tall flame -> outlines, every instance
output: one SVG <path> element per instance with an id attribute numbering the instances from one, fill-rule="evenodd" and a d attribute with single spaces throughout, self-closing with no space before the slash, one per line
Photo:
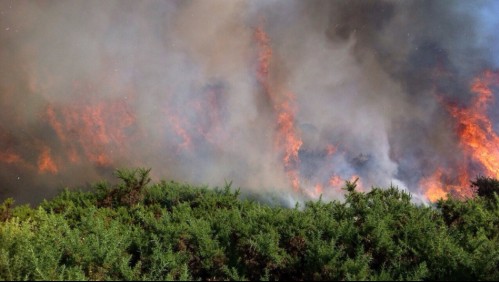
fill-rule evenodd
<path id="1" fill-rule="evenodd" d="M 299 134 L 296 128 L 295 121 L 296 110 L 295 99 L 293 93 L 281 89 L 280 85 L 275 86 L 271 84 L 270 73 L 271 75 L 272 50 L 269 35 L 260 27 L 255 30 L 255 38 L 258 44 L 259 49 L 257 78 L 273 106 L 276 116 L 277 127 L 275 141 L 277 147 L 282 153 L 282 160 L 284 168 L 290 180 L 291 184 L 295 191 L 300 190 L 299 160 L 298 153 L 303 143 Z"/>
<path id="2" fill-rule="evenodd" d="M 484 168 L 487 175 L 493 177 L 499 178 L 499 136 L 495 133 L 492 123 L 487 115 L 487 111 L 488 105 L 493 101 L 493 93 L 490 88 L 491 84 L 498 82 L 499 75 L 488 71 L 483 74 L 483 76 L 474 80 L 471 86 L 471 91 L 474 95 L 471 105 L 467 108 L 461 109 L 455 106 L 449 106 L 449 111 L 453 117 L 458 121 L 458 132 L 460 139 L 460 143 L 465 152 L 471 156 L 471 158 L 481 164 Z"/>
<path id="3" fill-rule="evenodd" d="M 494 130 L 492 123 L 487 114 L 488 105 L 493 102 L 493 92 L 490 87 L 499 82 L 499 75 L 490 71 L 486 71 L 482 76 L 474 79 L 471 84 L 470 89 L 472 94 L 474 95 L 468 107 L 461 108 L 454 104 L 448 103 L 446 105 L 447 110 L 456 121 L 460 147 L 462 148 L 465 159 L 463 164 L 458 169 L 458 175 L 454 178 L 449 171 L 439 168 L 430 176 L 421 180 L 420 184 L 425 190 L 425 195 L 432 201 L 447 197 L 447 193 L 459 197 L 464 198 L 473 196 L 470 186 L 469 188 L 471 165 L 471 161 L 481 165 L 481 172 L 488 176 L 498 178 L 499 176 L 499 137 Z"/>
<path id="4" fill-rule="evenodd" d="M 298 190 L 300 186 L 299 174 L 298 170 L 299 162 L 298 153 L 303 143 L 295 128 L 294 112 L 290 104 L 293 102 L 293 97 L 291 93 L 289 93 L 289 100 L 285 102 L 277 107 L 278 111 L 277 126 L 278 129 L 276 142 L 281 149 L 282 147 L 284 152 L 283 159 L 284 167 L 291 181 L 292 185 L 295 190 Z"/>

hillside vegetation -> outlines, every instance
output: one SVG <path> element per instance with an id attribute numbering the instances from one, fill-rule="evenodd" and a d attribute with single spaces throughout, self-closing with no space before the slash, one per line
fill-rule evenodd
<path id="1" fill-rule="evenodd" d="M 475 198 L 462 201 L 450 199 L 426 206 L 412 204 L 409 195 L 392 187 L 385 189 L 374 188 L 368 193 L 356 192 L 354 183 L 346 182 L 346 200 L 341 202 L 309 202 L 294 209 L 265 205 L 255 201 L 240 198 L 239 192 L 226 187 L 219 189 L 210 189 L 173 182 L 150 183 L 147 170 L 118 171 L 121 184 L 113 186 L 103 183 L 95 185 L 94 192 L 63 191 L 54 199 L 45 201 L 37 207 L 15 206 L 10 198 L 0 206 L 0 279 L 5 280 L 200 280 L 309 280 L 499 280 L 499 212 L 498 181 L 482 177 L 473 182 L 478 191 Z"/>

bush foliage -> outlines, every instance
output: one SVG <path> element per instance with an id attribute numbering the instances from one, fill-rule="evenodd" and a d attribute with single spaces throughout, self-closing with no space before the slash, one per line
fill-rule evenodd
<path id="1" fill-rule="evenodd" d="M 240 199 L 238 191 L 233 191 L 228 185 L 222 189 L 210 189 L 173 182 L 149 183 L 148 170 L 119 171 L 117 175 L 123 182 L 118 185 L 98 184 L 93 192 L 64 191 L 55 198 L 32 208 L 27 205 L 14 207 L 11 198 L 0 205 L 0 279 L 7 280 L 286 280 L 499 280 L 499 198 L 497 194 L 486 192 L 466 201 L 451 199 L 441 200 L 433 206 L 414 205 L 409 195 L 392 187 L 385 189 L 374 188 L 368 193 L 356 192 L 354 183 L 346 183 L 347 196 L 344 202 L 307 202 L 304 207 L 292 209 L 266 205 L 246 199 Z"/>

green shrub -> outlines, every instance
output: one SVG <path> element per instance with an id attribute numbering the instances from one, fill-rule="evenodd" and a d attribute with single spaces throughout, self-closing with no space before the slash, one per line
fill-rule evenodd
<path id="1" fill-rule="evenodd" d="M 499 195 L 499 180 L 490 177 L 480 176 L 473 181 L 471 183 L 472 189 L 473 187 L 475 191 L 478 196 L 492 199 L 494 195 L 495 194 Z"/>
<path id="2" fill-rule="evenodd" d="M 114 186 L 104 183 L 97 184 L 92 192 L 63 191 L 53 199 L 44 201 L 39 207 L 14 206 L 12 198 L 0 205 L 0 279 L 13 280 L 284 280 L 499 280 L 499 196 L 492 194 L 478 192 L 478 197 L 461 201 L 451 198 L 439 201 L 435 206 L 416 205 L 411 202 L 411 195 L 392 187 L 386 189 L 374 188 L 368 193 L 357 192 L 355 182 L 346 182 L 346 200 L 329 202 L 317 201 L 307 202 L 302 209 L 267 205 L 241 197 L 239 190 L 234 191 L 228 182 L 223 188 L 192 187 L 186 184 L 163 181 L 150 185 L 149 170 L 128 170 L 116 172 L 121 183 Z M 479 178 L 474 184 L 478 187 L 495 187 L 496 180 Z"/>

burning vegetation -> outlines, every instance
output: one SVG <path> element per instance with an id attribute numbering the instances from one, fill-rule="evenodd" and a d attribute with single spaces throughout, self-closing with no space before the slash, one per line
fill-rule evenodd
<path id="1" fill-rule="evenodd" d="M 474 196 L 470 181 L 477 175 L 499 178 L 499 141 L 495 97 L 499 81 L 497 58 L 489 43 L 496 39 L 496 23 L 487 13 L 489 6 L 485 2 L 466 12 L 462 1 L 453 6 L 446 4 L 349 1 L 289 3 L 286 9 L 279 9 L 276 3 L 223 1 L 214 6 L 199 2 L 135 3 L 80 1 L 69 3 L 22 2 L 1 4 L 0 59 L 4 67 L 0 79 L 0 146 L 0 177 L 4 182 L 0 197 L 16 196 L 26 200 L 36 200 L 57 188 L 74 185 L 108 176 L 117 166 L 149 166 L 160 177 L 214 185 L 227 178 L 250 192 L 265 193 L 269 191 L 294 201 L 313 198 L 341 199 L 344 195 L 343 184 L 348 179 L 366 192 L 373 186 L 396 185 L 423 200 L 435 201 L 450 195 L 463 199 Z M 35 193 L 23 191 L 21 187 L 30 187 Z"/>

